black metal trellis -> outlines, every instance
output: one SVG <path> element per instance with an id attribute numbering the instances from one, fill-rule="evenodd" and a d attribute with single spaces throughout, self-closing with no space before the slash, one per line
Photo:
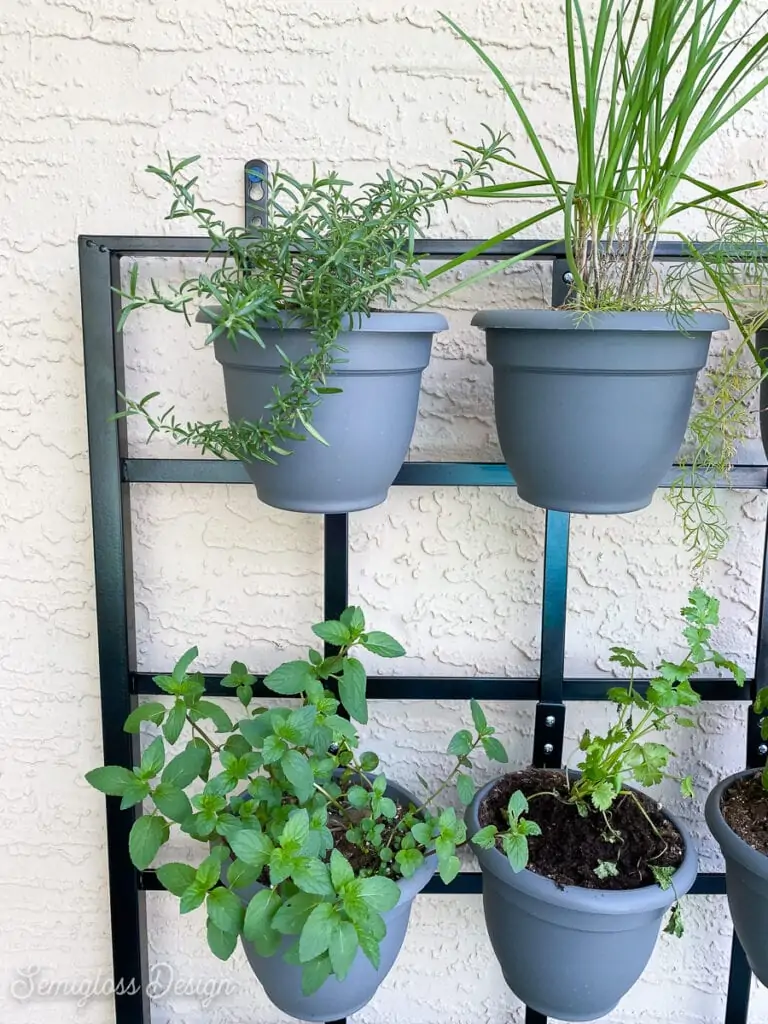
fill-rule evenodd
<path id="1" fill-rule="evenodd" d="M 118 408 L 118 392 L 124 390 L 124 357 L 121 337 L 116 330 L 121 302 L 113 289 L 120 284 L 120 260 L 127 257 L 205 255 L 210 247 L 206 237 L 81 236 L 79 248 L 93 526 L 104 762 L 132 767 L 137 761 L 137 739 L 123 732 L 123 722 L 141 696 L 158 692 L 149 674 L 136 671 L 130 505 L 132 483 L 251 484 L 240 463 L 193 459 L 177 460 L 128 458 L 125 420 L 110 420 Z M 370 678 L 368 696 L 379 700 L 425 699 L 536 700 L 532 758 L 539 767 L 561 765 L 566 701 L 605 699 L 605 679 L 564 679 L 569 527 L 568 513 L 546 512 L 539 679 L 407 677 Z M 120 810 L 118 798 L 107 798 L 107 833 L 116 1015 L 116 1024 L 150 1024 L 145 891 L 162 889 L 153 871 L 136 872 L 128 857 L 128 837 L 134 815 Z M 406 463 L 395 481 L 395 486 L 515 486 L 505 465 L 474 463 Z M 335 618 L 348 603 L 348 516 L 327 515 L 324 524 L 324 613 Z M 748 690 L 734 693 L 732 684 L 714 679 L 696 684 L 704 700 L 752 700 L 757 689 L 768 684 L 768 531 L 766 527 L 755 675 Z M 751 975 L 740 945 L 734 938 L 724 1024 L 747 1024 Z M 253 194 L 254 175 L 263 176 L 264 163 L 253 160 L 246 165 L 246 205 L 248 225 L 261 224 L 266 193 Z M 436 259 L 448 259 L 477 245 L 475 240 L 429 239 L 418 243 L 420 251 Z M 567 268 L 561 246 L 553 245 L 533 258 L 553 262 L 553 303 L 563 301 Z M 481 874 L 465 871 L 448 887 L 435 878 L 426 889 L 426 893 L 481 893 Z M 768 488 L 768 466 L 736 466 L 729 483 L 736 488 Z M 756 716 L 748 715 L 745 763 L 756 768 L 764 759 Z M 698 875 L 693 894 L 724 894 L 724 875 L 710 873 Z M 519 240 L 501 244 L 486 252 L 484 259 L 499 260 L 528 251 L 530 244 Z M 686 259 L 687 251 L 677 243 L 659 243 L 655 256 L 660 262 Z M 209 694 L 224 695 L 219 676 L 207 677 Z M 546 1024 L 546 1017 L 527 1008 L 525 1024 Z M 260 678 L 253 692 L 267 695 Z"/>

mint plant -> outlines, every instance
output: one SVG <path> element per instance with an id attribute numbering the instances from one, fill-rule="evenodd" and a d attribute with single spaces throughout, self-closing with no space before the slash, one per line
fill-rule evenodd
<path id="1" fill-rule="evenodd" d="M 124 810 L 146 801 L 151 809 L 135 820 L 129 836 L 129 854 L 137 870 L 148 869 L 176 826 L 209 850 L 199 864 L 165 863 L 156 870 L 162 885 L 180 899 L 181 914 L 205 906 L 209 947 L 218 958 L 229 959 L 241 935 L 264 957 L 281 953 L 289 962 L 302 965 L 302 991 L 311 995 L 332 975 L 343 982 L 359 949 L 376 968 L 386 927 L 383 915 L 399 902 L 398 878 L 409 878 L 433 855 L 444 883 L 452 881 L 460 869 L 456 848 L 466 841 L 466 828 L 451 806 L 439 808 L 437 798 L 454 784 L 464 805 L 473 798 L 472 757 L 481 748 L 490 759 L 506 763 L 507 755 L 479 705 L 472 701 L 473 730 L 461 729 L 447 747 L 456 762 L 443 780 L 427 791 L 419 805 L 404 805 L 391 796 L 376 753 L 359 750 L 359 735 L 353 721 L 367 723 L 366 671 L 355 653 L 361 648 L 386 659 L 402 656 L 403 647 L 387 633 L 367 630 L 362 609 L 350 607 L 337 619 L 314 625 L 314 634 L 337 650 L 326 656 L 311 648 L 306 659 L 281 664 L 263 680 L 267 688 L 282 697 L 299 698 L 294 707 L 252 707 L 255 676 L 236 661 L 222 683 L 240 700 L 246 714 L 234 723 L 219 705 L 205 698 L 204 675 L 190 670 L 199 650 L 187 650 L 169 675 L 155 676 L 156 685 L 173 700 L 169 707 L 159 701 L 144 702 L 127 717 L 124 729 L 135 734 L 147 722 L 160 729 L 133 770 L 120 766 L 98 767 L 85 776 L 90 784 L 108 796 L 120 797 Z M 193 733 L 178 753 L 168 756 L 187 726 Z M 259 883 L 258 891 L 247 902 L 242 890 Z"/>
<path id="2" fill-rule="evenodd" d="M 644 695 L 635 687 L 635 672 L 647 669 L 634 651 L 624 647 L 611 647 L 611 660 L 629 671 L 627 686 L 610 688 L 606 696 L 617 706 L 617 720 L 604 735 L 593 735 L 588 729 L 584 732 L 578 748 L 583 758 L 576 764 L 581 775 L 573 777 L 566 771 L 567 795 L 549 789 L 527 798 L 518 790 L 511 795 L 506 812 L 507 828 L 499 830 L 491 823 L 471 838 L 473 843 L 486 849 L 499 844 L 515 873 L 523 870 L 529 862 L 529 837 L 542 834 L 538 824 L 527 819 L 529 803 L 546 794 L 575 807 L 582 818 L 597 813 L 602 820 L 601 827 L 611 833 L 618 844 L 622 836 L 611 828 L 611 809 L 620 796 L 633 799 L 645 815 L 643 805 L 627 784 L 631 781 L 643 786 L 654 785 L 669 777 L 678 781 L 684 796 L 693 796 L 693 780 L 689 775 L 679 779 L 669 767 L 675 753 L 659 737 L 675 725 L 690 728 L 696 723 L 683 713 L 701 701 L 690 682 L 701 666 L 710 664 L 731 674 L 739 686 L 745 682 L 745 672 L 736 664 L 711 646 L 712 629 L 719 624 L 719 602 L 697 587 L 690 593 L 687 605 L 680 611 L 686 623 L 682 633 L 688 648 L 680 661 L 661 661 Z M 601 861 L 594 870 L 599 879 L 619 872 L 615 862 Z M 665 876 L 656 875 L 660 885 Z M 762 705 L 768 708 L 768 695 Z"/>

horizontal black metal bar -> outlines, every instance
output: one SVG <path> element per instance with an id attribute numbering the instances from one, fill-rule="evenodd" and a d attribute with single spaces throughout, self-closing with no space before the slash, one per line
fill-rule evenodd
<path id="1" fill-rule="evenodd" d="M 122 461 L 123 480 L 130 483 L 250 484 L 250 480 L 242 463 L 231 460 L 207 459 L 157 459 L 127 458 Z M 514 479 L 504 463 L 440 462 L 408 462 L 403 465 L 394 482 L 394 486 L 514 486 Z M 717 488 L 749 489 L 768 489 L 768 465 L 735 465 L 728 477 L 713 481 Z M 661 486 L 670 485 L 684 467 L 673 467 L 666 475 Z"/>
<path id="2" fill-rule="evenodd" d="M 224 247 L 211 248 L 209 239 L 205 236 L 119 236 L 80 236 L 81 244 L 122 257 L 179 255 L 198 256 L 210 253 L 221 256 L 226 251 Z M 479 239 L 445 238 L 422 238 L 415 241 L 415 249 L 417 253 L 438 259 L 449 258 L 471 251 L 484 242 Z M 515 256 L 523 256 L 544 243 L 539 239 L 511 239 L 491 247 L 481 255 L 483 260 L 503 260 Z M 674 241 L 658 241 L 655 246 L 654 259 L 660 262 L 686 260 L 691 258 L 689 247 Z M 544 249 L 525 257 L 537 261 L 549 261 L 566 256 L 564 242 L 552 242 Z M 718 244 L 710 241 L 694 244 L 695 249 L 705 251 Z"/>
<path id="3" fill-rule="evenodd" d="M 482 874 L 478 872 L 461 872 L 454 881 L 446 885 L 435 875 L 422 892 L 428 895 L 458 895 L 482 893 Z M 691 891 L 691 895 L 725 895 L 725 875 L 720 873 L 699 873 Z M 138 872 L 138 886 L 141 891 L 165 891 L 153 870 Z"/>
<path id="4" fill-rule="evenodd" d="M 476 677 L 401 677 L 373 676 L 368 678 L 367 697 L 374 700 L 455 700 L 536 701 L 538 692 L 538 678 Z M 623 684 L 620 679 L 565 679 L 563 686 L 564 700 L 605 701 L 607 689 Z M 727 679 L 693 679 L 693 685 L 704 701 L 750 701 L 749 686 L 739 687 Z M 157 695 L 163 692 L 153 681 L 153 676 L 161 673 L 133 672 L 131 676 L 131 693 L 138 695 Z M 233 697 L 233 690 L 221 687 L 222 674 L 212 674 L 205 677 L 208 696 Z M 258 697 L 275 697 L 274 693 L 263 685 L 263 676 L 258 676 L 254 686 L 254 695 Z M 635 690 L 645 693 L 647 681 L 635 681 Z"/>
<path id="5" fill-rule="evenodd" d="M 461 677 L 369 677 L 367 687 L 367 698 L 377 700 L 467 700 L 473 697 L 478 700 L 537 700 L 537 680 L 533 678 L 525 679 L 510 679 L 503 677 L 480 677 L 476 679 Z M 131 679 L 132 694 L 157 695 L 163 692 L 153 681 L 153 676 L 160 673 L 133 673 Z M 207 695 L 233 697 L 233 690 L 221 687 L 222 675 L 209 675 L 205 677 Z M 274 693 L 263 686 L 263 676 L 258 676 L 253 688 L 256 697 L 275 697 Z"/>

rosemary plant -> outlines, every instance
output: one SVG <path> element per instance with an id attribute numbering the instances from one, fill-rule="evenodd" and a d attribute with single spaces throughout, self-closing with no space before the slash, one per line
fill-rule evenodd
<path id="1" fill-rule="evenodd" d="M 572 178 L 561 174 L 547 137 L 537 129 L 518 88 L 504 74 L 488 53 L 447 15 L 442 18 L 472 48 L 503 89 L 534 156 L 525 164 L 504 153 L 496 157 L 511 180 L 468 190 L 474 197 L 535 200 L 538 212 L 432 272 L 434 277 L 481 255 L 486 248 L 541 222 L 557 224 L 553 237 L 563 244 L 573 281 L 567 305 L 581 311 L 665 310 L 682 318 L 701 308 L 687 286 L 703 269 L 697 259 L 674 275 L 659 275 L 654 265 L 654 249 L 661 238 L 678 240 L 697 252 L 681 218 L 697 214 L 727 220 L 729 234 L 764 232 L 764 213 L 750 204 L 748 192 L 766 183 L 754 180 L 722 188 L 703 179 L 695 169 L 709 142 L 768 87 L 766 11 L 750 18 L 750 0 L 598 0 L 585 15 L 583 0 L 565 0 L 564 11 L 576 170 Z M 707 480 L 711 470 L 726 468 L 734 442 L 743 430 L 741 395 L 746 384 L 739 359 L 722 366 L 711 401 L 693 425 L 693 441 L 698 454 L 691 471 L 677 482 L 670 495 L 699 565 L 722 548 L 725 524 Z M 743 247 L 724 247 L 705 266 L 714 297 L 726 297 Z M 558 151 L 571 148 L 558 141 Z"/>
<path id="2" fill-rule="evenodd" d="M 222 457 L 273 462 L 286 453 L 284 442 L 304 439 L 308 434 L 322 440 L 311 424 L 314 407 L 336 389 L 327 387 L 326 378 L 342 349 L 338 334 L 377 308 L 392 306 L 397 288 L 410 281 L 427 286 L 414 241 L 429 225 L 431 212 L 490 179 L 491 168 L 505 153 L 504 138 L 490 133 L 487 144 L 465 148 L 450 169 L 418 178 L 387 173 L 359 188 L 333 172 L 301 182 L 279 167 L 267 180 L 267 223 L 253 234 L 240 227 L 229 227 L 198 199 L 196 178 L 187 170 L 199 157 L 174 161 L 169 155 L 167 168 L 147 168 L 167 185 L 173 198 L 167 220 L 188 219 L 208 236 L 218 265 L 169 289 L 152 282 L 148 294 L 138 294 L 138 265 L 132 267 L 118 330 L 135 309 L 157 305 L 190 319 L 190 311 L 205 302 L 212 325 L 207 342 L 225 334 L 234 344 L 239 336 L 264 346 L 261 330 L 297 321 L 311 330 L 317 342 L 312 352 L 300 361 L 283 360 L 289 386 L 275 395 L 259 422 L 182 422 L 171 408 L 156 417 L 149 406 L 156 392 L 138 401 L 125 398 L 125 415 L 142 415 L 153 432 L 167 433 L 177 442 Z"/>

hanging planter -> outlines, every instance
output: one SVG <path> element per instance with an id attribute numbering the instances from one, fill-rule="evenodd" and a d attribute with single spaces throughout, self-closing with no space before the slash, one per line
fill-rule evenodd
<path id="1" fill-rule="evenodd" d="M 244 229 L 226 227 L 196 196 L 196 179 L 186 170 L 198 157 L 169 162 L 167 169 L 148 168 L 168 186 L 173 196 L 169 219 L 189 218 L 206 232 L 218 264 L 170 289 L 152 280 L 148 295 L 138 292 L 138 264 L 132 267 L 117 330 L 136 309 L 154 305 L 189 318 L 192 311 L 211 328 L 207 338 L 224 370 L 229 423 L 181 421 L 171 408 L 156 416 L 152 393 L 139 401 L 124 397 L 123 415 L 141 415 L 151 429 L 202 452 L 242 461 L 264 502 L 288 510 L 324 513 L 347 512 L 382 503 L 407 453 L 416 420 L 421 373 L 428 363 L 433 334 L 448 327 L 439 314 L 392 312 L 399 291 L 408 285 L 428 286 L 415 242 L 432 211 L 489 179 L 493 158 L 506 152 L 502 137 L 492 135 L 486 145 L 466 148 L 449 169 L 419 178 L 396 176 L 391 172 L 359 187 L 333 173 L 303 183 L 277 169 L 265 179 L 265 223 L 250 235 Z"/>
<path id="2" fill-rule="evenodd" d="M 386 932 L 379 946 L 379 964 L 376 968 L 362 951 L 358 950 L 345 978 L 340 980 L 333 976 L 329 977 L 316 992 L 305 996 L 302 991 L 302 964 L 286 962 L 285 955 L 295 942 L 295 937 L 285 937 L 276 953 L 268 957 L 260 955 L 253 943 L 243 937 L 242 944 L 249 963 L 270 1000 L 283 1012 L 301 1021 L 314 1022 L 335 1021 L 349 1016 L 368 1004 L 394 965 L 406 935 L 413 901 L 427 884 L 437 869 L 436 855 L 427 856 L 411 877 L 398 879 L 399 899 L 394 908 L 381 914 Z M 406 790 L 389 782 L 385 794 L 399 806 L 418 806 L 418 800 Z M 236 891 L 246 906 L 266 887 L 255 884 L 249 888 Z"/>
<path id="3" fill-rule="evenodd" d="M 314 625 L 314 635 L 339 651 L 330 658 L 311 648 L 307 659 L 282 663 L 263 680 L 267 689 L 279 697 L 300 698 L 291 706 L 253 707 L 256 677 L 237 661 L 222 682 L 243 704 L 242 719 L 234 723 L 220 706 L 205 698 L 204 675 L 191 670 L 198 648 L 187 650 L 170 674 L 154 677 L 159 689 L 174 699 L 172 705 L 153 701 L 140 704 L 125 721 L 125 732 L 138 733 L 143 722 L 161 729 L 144 750 L 139 765 L 97 767 L 85 777 L 97 790 L 122 799 L 125 810 L 146 800 L 147 811 L 131 825 L 128 852 L 137 871 L 149 868 L 175 827 L 201 844 L 206 855 L 198 865 L 165 862 L 156 868 L 161 886 L 180 899 L 181 914 L 204 908 L 208 944 L 214 956 L 228 961 L 241 941 L 252 969 L 276 1007 L 302 1021 L 332 1021 L 348 1016 L 367 1004 L 395 963 L 407 930 L 413 900 L 437 870 L 447 885 L 461 869 L 455 849 L 466 841 L 466 828 L 452 807 L 439 807 L 438 798 L 453 782 L 465 805 L 474 793 L 468 756 L 483 747 L 489 759 L 506 762 L 507 756 L 476 701 L 471 703 L 474 732 L 462 728 L 448 744 L 452 767 L 418 798 L 387 780 L 373 751 L 361 751 L 356 722 L 367 723 L 366 673 L 356 654 L 362 649 L 385 658 L 400 657 L 404 649 L 386 633 L 367 629 L 362 609 L 350 606 L 336 619 Z M 172 755 L 170 749 L 181 740 L 185 745 Z"/>
<path id="4" fill-rule="evenodd" d="M 696 171 L 706 165 L 706 147 L 767 89 L 768 37 L 756 22 L 744 28 L 742 0 L 726 3 L 718 17 L 703 14 L 712 4 L 672 4 L 667 0 L 650 0 L 642 5 L 615 0 L 563 0 L 562 37 L 570 99 L 569 124 L 554 140 L 545 119 L 540 129 L 524 93 L 477 41 L 446 15 L 444 20 L 471 48 L 504 93 L 527 152 L 521 163 L 514 156 L 504 160 L 505 181 L 470 190 L 473 197 L 526 203 L 523 218 L 434 271 L 433 277 L 479 258 L 490 248 L 525 237 L 531 226 L 552 242 L 532 243 L 521 258 L 553 251 L 567 263 L 569 290 L 561 308 L 535 313 L 503 311 L 481 313 L 474 322 L 488 330 L 488 356 L 494 368 L 497 421 L 502 449 L 525 499 L 548 508 L 595 513 L 623 512 L 644 507 L 674 461 L 687 424 L 696 374 L 705 362 L 709 336 L 726 322 L 707 313 L 725 307 L 731 312 L 734 266 L 743 264 L 751 240 L 768 234 L 762 202 L 748 194 L 762 183 L 708 181 Z M 727 524 L 709 483 L 727 468 L 732 445 L 744 429 L 739 398 L 743 373 L 737 362 L 727 362 L 690 427 L 694 446 L 691 469 L 680 468 L 668 491 L 697 564 L 718 554 L 727 536 Z M 686 220 L 704 212 L 728 240 L 722 245 L 700 244 L 686 233 Z M 682 262 L 660 271 L 657 258 L 679 255 Z M 463 279 L 463 285 L 488 277 L 485 269 Z M 575 159 L 563 162 L 564 147 Z"/>
<path id="5" fill-rule="evenodd" d="M 647 507 L 680 448 L 689 418 L 697 373 L 706 363 L 712 332 L 727 328 L 727 320 L 719 314 L 698 314 L 681 323 L 669 314 L 648 312 L 586 314 L 567 310 L 500 310 L 478 312 L 472 322 L 486 331 L 488 360 L 493 367 L 496 422 L 502 450 L 522 499 L 541 507 L 575 513 L 622 513 Z"/>
<path id="6" fill-rule="evenodd" d="M 646 668 L 631 649 L 613 647 L 611 660 L 630 671 L 628 685 L 611 689 L 606 696 L 616 704 L 616 719 L 604 736 L 585 732 L 578 747 L 583 756 L 576 772 L 533 768 L 496 779 L 478 792 L 466 810 L 465 822 L 483 874 L 483 901 L 487 931 L 507 984 L 524 1003 L 544 1015 L 567 1021 L 587 1021 L 607 1016 L 640 976 L 654 949 L 664 915 L 672 911 L 666 931 L 683 934 L 679 900 L 691 889 L 697 873 L 697 855 L 689 834 L 680 821 L 627 782 L 648 786 L 679 777 L 668 769 L 673 751 L 660 741 L 674 725 L 693 727 L 686 710 L 700 701 L 689 680 L 705 664 L 729 668 L 738 680 L 744 673 L 710 646 L 711 627 L 718 623 L 718 602 L 695 589 L 683 611 L 687 652 L 677 663 L 663 661 L 642 697 L 634 687 L 634 671 Z M 689 776 L 680 782 L 683 795 L 692 796 L 693 782 Z"/>
<path id="7" fill-rule="evenodd" d="M 422 372 L 429 362 L 433 333 L 447 329 L 446 318 L 434 313 L 389 312 L 346 318 L 336 341 L 341 349 L 325 379 L 325 387 L 341 391 L 327 396 L 315 409 L 312 421 L 313 434 L 298 442 L 285 441 L 286 455 L 271 463 L 258 459 L 243 463 L 261 501 L 272 506 L 297 512 L 338 513 L 367 508 L 381 503 L 405 459 L 416 421 Z M 315 342 L 312 332 L 287 318 L 282 329 L 264 321 L 255 324 L 264 347 L 242 334 L 231 341 L 221 334 L 214 342 L 216 358 L 223 367 L 228 413 L 231 421 L 255 423 L 263 419 L 275 397 L 274 387 L 286 389 L 291 381 L 283 375 L 284 357 L 299 365 L 311 354 Z M 217 313 L 202 309 L 197 319 L 215 323 Z"/>
<path id="8" fill-rule="evenodd" d="M 499 849 L 474 846 L 483 873 L 483 907 L 490 940 L 509 988 L 526 1004 L 544 1015 L 567 1021 L 591 1021 L 608 1015 L 641 975 L 653 951 L 664 916 L 692 886 L 697 873 L 697 856 L 689 834 L 675 817 L 665 816 L 682 839 L 683 855 L 665 890 L 657 883 L 629 890 L 610 891 L 560 884 L 531 870 L 513 871 L 508 858 Z M 502 788 L 516 787 L 522 779 L 512 776 L 492 782 L 479 791 L 467 811 L 466 820 L 469 836 L 477 834 L 488 816 L 487 803 Z M 556 773 L 531 771 L 519 774 L 544 789 L 552 787 Z M 640 814 L 631 819 L 639 823 Z"/>

